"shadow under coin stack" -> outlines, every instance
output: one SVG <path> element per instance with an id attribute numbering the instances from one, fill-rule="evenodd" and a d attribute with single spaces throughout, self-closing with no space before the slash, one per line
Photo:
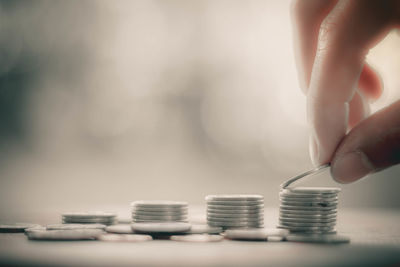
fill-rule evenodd
<path id="1" fill-rule="evenodd" d="M 216 227 L 221 227 L 225 229 L 232 228 L 260 228 L 264 226 L 264 198 L 260 195 L 210 195 L 206 197 L 207 207 L 207 222 L 209 226 Z"/>
<path id="2" fill-rule="evenodd" d="M 66 213 L 62 214 L 62 223 L 65 224 L 96 224 L 111 225 L 116 223 L 117 219 L 117 218 L 116 214 L 112 213 L 102 212 L 75 212 L 73 213 Z"/>
<path id="3" fill-rule="evenodd" d="M 169 201 L 136 201 L 131 204 L 132 208 L 132 223 L 144 223 L 181 222 L 188 222 L 188 206 L 187 202 Z"/>
<path id="4" fill-rule="evenodd" d="M 280 196 L 280 211 L 278 228 L 288 229 L 291 233 L 308 234 L 332 234 L 336 233 L 336 222 L 338 198 L 338 193 L 340 192 L 340 188 L 319 187 L 297 187 L 293 188 L 289 188 L 281 189 L 279 196 Z"/>

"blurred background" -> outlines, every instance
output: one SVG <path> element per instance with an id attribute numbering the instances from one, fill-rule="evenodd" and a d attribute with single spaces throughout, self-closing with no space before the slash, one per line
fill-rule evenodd
<path id="1" fill-rule="evenodd" d="M 145 199 L 187 200 L 192 204 L 203 204 L 205 195 L 217 193 L 256 193 L 264 195 L 267 206 L 277 206 L 279 185 L 286 179 L 312 167 L 308 152 L 308 134 L 305 111 L 305 98 L 299 89 L 293 54 L 289 1 L 167 0 L 151 1 L 10 1 L 0 1 L 0 219 L 9 218 L 11 214 L 44 210 L 60 211 L 112 205 L 128 205 L 132 200 Z M 347 207 L 400 207 L 400 167 L 394 167 L 350 185 L 342 186 L 341 205 Z M 384 96 L 371 107 L 375 111 L 400 98 L 400 36 L 393 32 L 368 55 L 368 62 L 381 73 L 385 86 Z M 314 184 L 335 185 L 328 175 L 309 182 Z"/>

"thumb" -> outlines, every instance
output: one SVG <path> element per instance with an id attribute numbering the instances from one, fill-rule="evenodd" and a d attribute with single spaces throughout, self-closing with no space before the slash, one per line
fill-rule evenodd
<path id="1" fill-rule="evenodd" d="M 343 183 L 349 183 L 357 180 L 368 174 L 388 167 L 400 163 L 400 100 L 391 105 L 374 114 L 361 122 L 344 137 L 335 153 L 332 162 L 331 174 L 336 181 Z"/>

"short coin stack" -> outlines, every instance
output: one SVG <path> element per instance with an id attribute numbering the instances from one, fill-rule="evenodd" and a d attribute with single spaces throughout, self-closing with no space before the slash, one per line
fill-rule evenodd
<path id="1" fill-rule="evenodd" d="M 187 202 L 171 201 L 136 201 L 131 204 L 132 208 L 132 223 L 147 223 L 151 222 L 155 223 L 168 222 L 188 222 L 188 206 Z"/>
<path id="2" fill-rule="evenodd" d="M 207 222 L 209 226 L 217 227 L 221 227 L 225 229 L 232 228 L 259 228 L 264 226 L 264 198 L 260 195 L 210 195 L 206 197 L 207 207 Z"/>
<path id="3" fill-rule="evenodd" d="M 117 219 L 117 218 L 116 214 L 112 213 L 104 212 L 74 212 L 72 213 L 66 213 L 62 214 L 62 223 L 67 224 L 96 224 L 111 225 L 116 223 Z"/>
<path id="4" fill-rule="evenodd" d="M 290 230 L 291 233 L 314 234 L 331 234 L 336 233 L 335 229 L 337 212 L 338 194 L 341 188 L 316 187 L 296 187 L 294 188 L 289 188 L 281 189 L 279 196 L 280 196 L 280 206 L 279 223 L 278 227 Z"/>

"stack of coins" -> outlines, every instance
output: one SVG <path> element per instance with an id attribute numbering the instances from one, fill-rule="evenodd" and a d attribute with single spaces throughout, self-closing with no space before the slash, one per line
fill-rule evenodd
<path id="1" fill-rule="evenodd" d="M 217 227 L 221 227 L 225 229 L 232 228 L 261 228 L 264 224 L 264 198 L 260 195 L 210 195 L 206 197 L 207 207 L 207 222 L 209 226 Z"/>
<path id="2" fill-rule="evenodd" d="M 132 208 L 132 223 L 141 223 L 154 222 L 158 223 L 163 222 L 188 222 L 188 206 L 187 202 L 169 201 L 136 201 L 131 204 Z"/>
<path id="3" fill-rule="evenodd" d="M 77 223 L 78 224 L 99 224 L 108 225 L 115 224 L 117 220 L 117 218 L 116 214 L 112 213 L 104 212 L 75 212 L 73 213 L 66 213 L 62 214 L 62 223 L 67 224 Z"/>
<path id="4" fill-rule="evenodd" d="M 278 227 L 290 230 L 293 233 L 316 234 L 331 234 L 336 233 L 335 227 L 336 223 L 337 209 L 339 188 L 315 187 L 297 187 L 291 188 L 281 189 L 279 196 L 280 196 L 280 208 L 279 223 Z"/>

